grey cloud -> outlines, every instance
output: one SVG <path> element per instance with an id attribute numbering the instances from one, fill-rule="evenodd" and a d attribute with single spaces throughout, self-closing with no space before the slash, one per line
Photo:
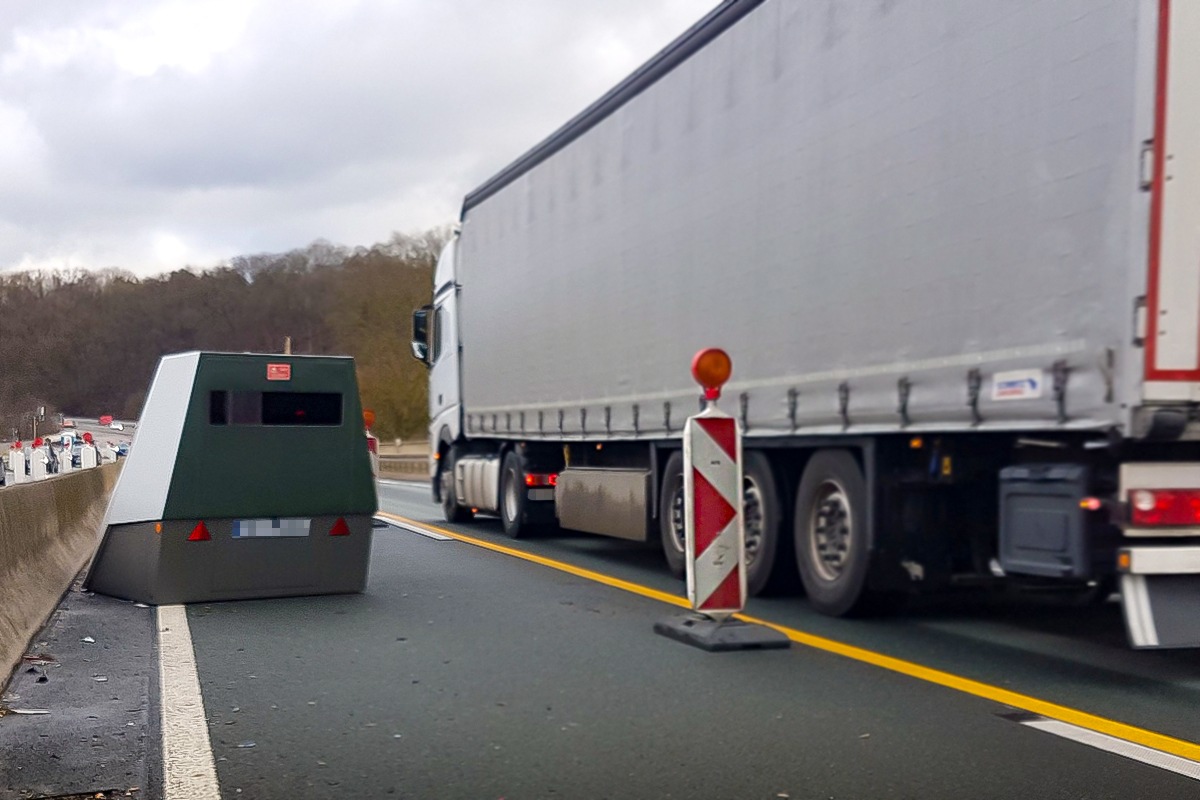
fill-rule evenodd
<path id="1" fill-rule="evenodd" d="M 347 3 L 335 17 L 298 13 L 293 3 L 269 0 L 252 13 L 241 42 L 196 73 L 168 66 L 144 77 L 123 72 L 104 53 L 87 51 L 65 64 L 0 76 L 0 104 L 24 112 L 45 144 L 47 180 L 0 191 L 0 268 L 54 256 L 57 242 L 71 242 L 62 252 L 88 252 L 90 240 L 110 258 L 123 259 L 120 230 L 128 231 L 130 265 L 145 272 L 156 268 L 140 243 L 155 230 L 169 230 L 202 253 L 235 254 L 301 246 L 318 237 L 360 245 L 452 218 L 463 194 L 562 123 L 709 9 L 715 0 L 612 0 L 602 3 L 564 3 L 559 0 L 463 0 L 456 2 Z M 73 24 L 107 23 L 155 3 L 38 3 L 0 21 L 0 65 L 13 50 L 16 33 L 32 37 Z M 636 61 L 622 62 L 605 54 L 614 44 L 634 54 Z"/>

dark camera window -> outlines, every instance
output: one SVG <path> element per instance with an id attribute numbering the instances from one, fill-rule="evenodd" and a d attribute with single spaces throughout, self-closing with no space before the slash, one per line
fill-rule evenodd
<path id="1" fill-rule="evenodd" d="M 240 425 L 256 425 L 262 423 L 262 400 L 263 394 L 259 392 L 240 392 L 236 391 L 231 393 L 230 412 L 230 418 L 231 424 Z"/>
<path id="2" fill-rule="evenodd" d="M 292 392 L 265 392 L 262 396 L 262 425 L 275 425 L 338 426 L 342 424 L 342 395 L 338 393 Z"/>
<path id="3" fill-rule="evenodd" d="M 231 391 L 210 391 L 209 402 L 209 419 L 211 425 L 338 426 L 342 425 L 342 395 L 337 393 L 271 392 Z"/>
<path id="4" fill-rule="evenodd" d="M 228 394 L 224 391 L 211 391 L 209 403 L 209 416 L 210 424 L 215 425 L 228 425 Z"/>

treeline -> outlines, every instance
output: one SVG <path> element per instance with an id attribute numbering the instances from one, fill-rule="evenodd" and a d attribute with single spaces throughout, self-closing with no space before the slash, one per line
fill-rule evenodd
<path id="1" fill-rule="evenodd" d="M 449 230 L 438 229 L 417 235 L 395 235 L 386 243 L 351 249 L 319 241 L 302 250 L 235 258 L 226 266 L 206 270 L 186 269 L 150 278 L 138 278 L 122 270 L 0 273 L 0 439 L 30 435 L 30 414 L 45 405 L 48 417 L 56 413 L 92 417 L 110 413 L 122 418 L 137 418 L 158 359 L 164 354 L 192 350 L 278 353 L 289 336 L 295 354 L 341 354 L 355 356 L 364 406 L 376 412 L 375 432 L 383 439 L 423 436 L 427 420 L 425 369 L 409 356 L 410 310 L 429 301 L 434 262 Z"/>

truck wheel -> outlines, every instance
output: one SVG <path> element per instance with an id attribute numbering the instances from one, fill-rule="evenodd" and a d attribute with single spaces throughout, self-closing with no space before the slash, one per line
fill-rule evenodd
<path id="1" fill-rule="evenodd" d="M 800 575 L 811 605 L 819 612 L 835 616 L 846 616 L 859 609 L 866 599 L 864 590 L 870 558 L 867 527 L 867 495 L 864 477 L 854 457 L 846 450 L 824 450 L 817 452 L 809 461 L 799 482 L 795 511 L 795 548 Z"/>
<path id="2" fill-rule="evenodd" d="M 529 525 L 525 523 L 526 497 L 524 472 L 520 456 L 516 451 L 511 450 L 504 456 L 500 479 L 499 511 L 505 534 L 515 539 L 529 532 Z"/>
<path id="3" fill-rule="evenodd" d="M 755 596 L 763 592 L 771 579 L 775 566 L 782 521 L 782 507 L 770 464 L 763 452 L 752 450 L 743 452 L 743 509 L 747 590 L 748 595 Z"/>
<path id="4" fill-rule="evenodd" d="M 447 522 L 458 523 L 470 521 L 474 517 L 474 513 L 471 509 L 460 506 L 457 500 L 454 476 L 455 459 L 454 448 L 447 450 L 441 462 L 442 466 L 438 478 L 441 483 L 441 505 L 444 517 Z"/>
<path id="5" fill-rule="evenodd" d="M 683 467 L 683 456 L 681 451 L 675 451 L 668 459 L 664 468 L 659 509 L 659 524 L 662 547 L 669 570 L 676 577 L 683 577 L 686 572 Z"/>
<path id="6" fill-rule="evenodd" d="M 757 451 L 749 451 L 743 454 L 743 510 L 746 535 L 747 594 L 756 595 L 764 590 L 772 576 L 778 544 L 782 510 L 776 485 L 767 457 Z M 671 573 L 679 578 L 686 574 L 686 548 L 684 515 L 683 454 L 677 451 L 670 456 L 665 467 L 659 513 L 660 534 L 664 553 Z"/>

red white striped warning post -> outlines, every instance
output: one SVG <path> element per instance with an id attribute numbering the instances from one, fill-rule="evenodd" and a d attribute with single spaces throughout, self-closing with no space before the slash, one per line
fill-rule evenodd
<path id="1" fill-rule="evenodd" d="M 693 610 L 719 620 L 742 610 L 745 604 L 746 584 L 744 557 L 744 526 L 741 497 L 742 476 L 741 439 L 736 420 L 711 405 L 707 410 L 688 419 L 684 432 L 684 476 L 688 598 Z"/>

